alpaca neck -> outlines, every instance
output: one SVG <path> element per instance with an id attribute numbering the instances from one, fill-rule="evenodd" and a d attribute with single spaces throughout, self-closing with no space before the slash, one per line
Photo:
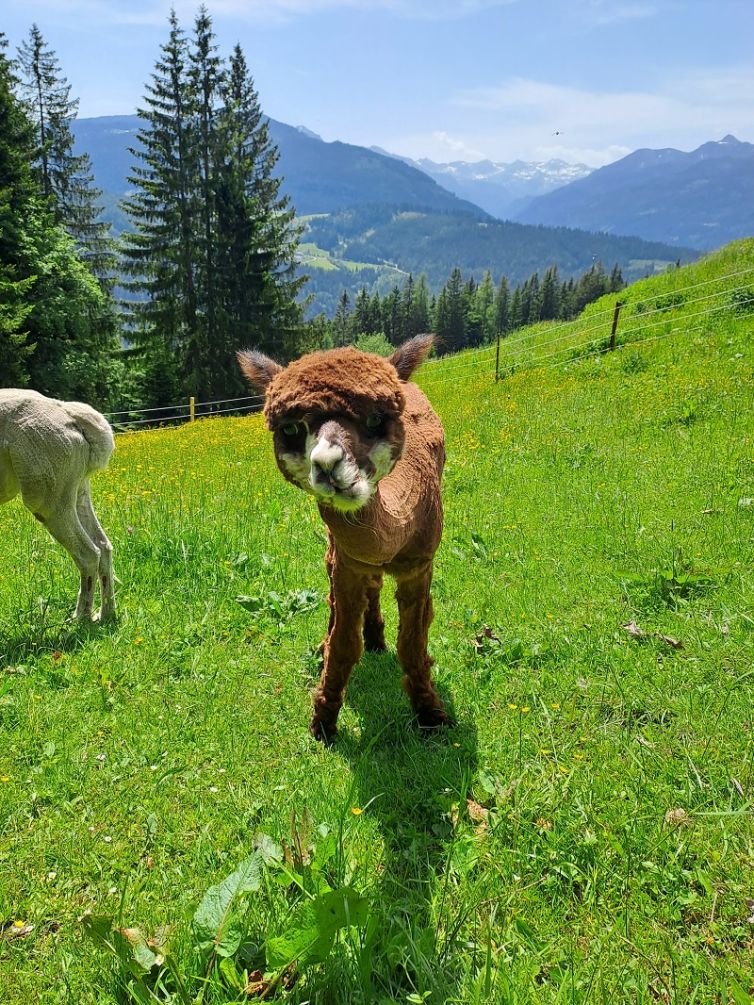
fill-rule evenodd
<path id="1" fill-rule="evenodd" d="M 330 507 L 320 506 L 320 513 L 331 533 L 337 548 L 356 561 L 371 565 L 384 565 L 390 563 L 416 535 L 418 519 L 423 521 L 422 508 L 416 504 L 421 494 L 421 486 L 410 479 L 392 477 L 393 472 L 380 482 L 374 495 L 368 504 L 358 511 L 349 513 L 336 510 Z"/>

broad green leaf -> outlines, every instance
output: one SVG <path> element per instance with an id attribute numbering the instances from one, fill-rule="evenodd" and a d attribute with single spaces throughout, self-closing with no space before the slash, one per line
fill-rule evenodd
<path id="1" fill-rule="evenodd" d="M 295 961 L 300 968 L 323 961 L 331 951 L 337 931 L 344 927 L 365 925 L 368 914 L 368 901 L 347 887 L 335 891 L 331 891 L 301 905 L 292 917 L 289 929 L 283 935 L 266 940 L 266 962 L 270 969 L 279 970 Z"/>
<path id="2" fill-rule="evenodd" d="M 134 974 L 140 977 L 150 973 L 152 969 L 163 962 L 163 958 L 157 954 L 150 948 L 144 935 L 138 928 L 117 928 L 112 931 L 113 942 L 120 957 L 127 963 Z"/>
<path id="3" fill-rule="evenodd" d="M 241 895 L 258 890 L 261 882 L 262 868 L 262 857 L 256 851 L 220 883 L 208 889 L 194 915 L 192 922 L 192 926 L 198 947 L 204 951 L 213 950 L 220 956 L 230 956 L 237 950 L 243 935 L 237 925 L 231 922 L 231 910 L 235 899 Z"/>
<path id="4" fill-rule="evenodd" d="M 256 850 L 264 862 L 267 866 L 281 862 L 283 858 L 283 853 L 282 848 L 267 835 L 263 833 L 258 833 L 255 838 L 255 844 Z"/>
<path id="5" fill-rule="evenodd" d="M 149 973 L 155 966 L 159 966 L 163 961 L 162 956 L 154 952 L 149 946 L 146 938 L 139 929 L 113 927 L 113 917 L 98 915 L 85 915 L 82 922 L 85 933 L 97 944 L 105 948 L 118 957 L 136 977 L 141 977 Z"/>
<path id="6" fill-rule="evenodd" d="M 111 941 L 111 936 L 113 929 L 113 920 L 112 916 L 94 915 L 86 913 L 81 920 L 85 934 L 100 946 L 104 945 L 108 948 L 112 948 Z"/>

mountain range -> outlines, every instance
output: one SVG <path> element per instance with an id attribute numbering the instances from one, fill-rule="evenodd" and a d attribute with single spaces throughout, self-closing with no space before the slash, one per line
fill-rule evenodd
<path id="1" fill-rule="evenodd" d="M 629 234 L 674 245 L 710 250 L 736 239 L 754 234 L 754 145 L 728 135 L 718 141 L 708 142 L 688 153 L 673 149 L 640 149 L 563 187 L 534 199 L 513 217 L 520 223 L 570 227 L 612 234 Z"/>
<path id="2" fill-rule="evenodd" d="M 514 286 L 534 273 L 557 265 L 562 278 L 580 275 L 600 259 L 608 270 L 617 263 L 628 281 L 665 268 L 672 262 L 693 260 L 695 253 L 679 244 L 574 229 L 503 221 L 459 193 L 481 183 L 510 189 L 521 200 L 568 178 L 570 167 L 557 164 L 460 166 L 434 165 L 434 175 L 453 177 L 458 191 L 451 192 L 417 165 L 378 151 L 340 142 L 326 142 L 307 129 L 269 120 L 270 135 L 280 154 L 278 169 L 286 192 L 307 228 L 300 251 L 300 266 L 310 277 L 306 292 L 313 294 L 312 310 L 332 313 L 343 288 L 353 294 L 362 286 L 384 293 L 409 272 L 427 274 L 431 289 L 438 290 L 456 265 L 466 277 L 481 278 L 488 269 L 496 282 L 504 274 Z M 125 193 L 141 120 L 134 114 L 75 121 L 76 152 L 89 152 L 97 185 L 102 189 L 106 215 L 117 235 L 129 225 L 118 203 Z M 566 185 L 566 189 L 588 182 L 591 175 Z M 530 207 L 558 192 L 533 198 Z"/>
<path id="3" fill-rule="evenodd" d="M 516 161 L 508 163 L 485 160 L 474 162 L 458 161 L 439 163 L 427 158 L 417 160 L 398 158 L 428 175 L 445 188 L 462 198 L 471 201 L 493 216 L 502 219 L 513 219 L 529 205 L 533 199 L 587 176 L 593 169 L 584 164 L 567 162 L 559 159 L 535 162 Z M 387 153 L 377 147 L 373 147 L 378 152 Z"/>

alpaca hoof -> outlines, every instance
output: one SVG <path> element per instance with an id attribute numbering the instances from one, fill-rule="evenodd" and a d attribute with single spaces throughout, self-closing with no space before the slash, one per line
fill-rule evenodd
<path id="1" fill-rule="evenodd" d="M 77 625 L 88 624 L 97 621 L 97 616 L 91 612 L 86 612 L 74 611 L 65 619 L 66 624 Z"/>
<path id="2" fill-rule="evenodd" d="M 365 651 L 371 653 L 383 653 L 388 651 L 388 648 L 384 640 L 365 640 Z"/>
<path id="3" fill-rule="evenodd" d="M 426 732 L 436 731 L 440 729 L 453 726 L 453 721 L 445 712 L 442 708 L 429 708 L 421 709 L 416 711 L 417 722 L 421 731 Z"/>
<path id="4" fill-rule="evenodd" d="M 116 620 L 117 616 L 116 608 L 111 606 L 109 607 L 100 608 L 92 617 L 92 621 L 96 623 L 105 623 Z"/>
<path id="5" fill-rule="evenodd" d="M 310 723 L 309 730 L 314 739 L 328 746 L 332 744 L 337 734 L 337 728 L 335 724 L 329 725 L 315 716 Z"/>

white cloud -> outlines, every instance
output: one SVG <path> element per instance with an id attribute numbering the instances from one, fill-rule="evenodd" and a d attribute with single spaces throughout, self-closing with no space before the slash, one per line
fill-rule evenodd
<path id="1" fill-rule="evenodd" d="M 447 132 L 438 130 L 432 133 L 431 137 L 435 149 L 444 151 L 443 160 L 450 156 L 455 160 L 459 160 L 474 161 L 483 159 L 484 155 L 481 151 L 469 146 L 464 140 L 451 136 Z"/>
<path id="2" fill-rule="evenodd" d="M 718 139 L 730 132 L 745 140 L 754 136 L 754 108 L 749 97 L 754 91 L 754 70 L 748 66 L 696 72 L 671 79 L 655 91 L 596 91 L 515 77 L 500 86 L 471 89 L 459 93 L 452 101 L 467 128 L 459 129 L 456 121 L 452 131 L 457 141 L 494 159 L 558 156 L 600 166 L 641 146 L 693 148 L 710 139 Z"/>

